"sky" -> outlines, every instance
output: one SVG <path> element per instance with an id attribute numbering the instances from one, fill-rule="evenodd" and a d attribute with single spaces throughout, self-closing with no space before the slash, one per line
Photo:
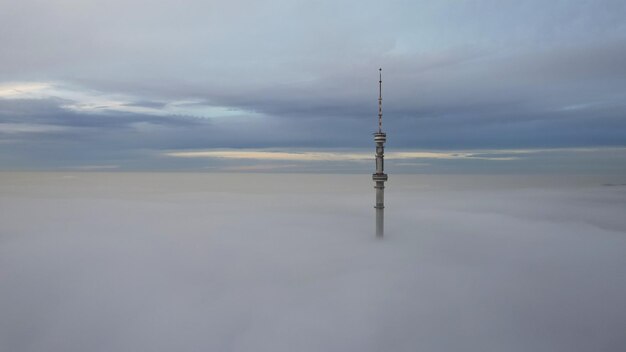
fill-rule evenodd
<path id="1" fill-rule="evenodd" d="M 364 172 L 373 169 L 373 132 L 376 128 L 378 68 L 383 68 L 384 130 L 388 133 L 387 164 L 390 173 L 439 173 L 626 172 L 626 5 L 619 0 L 579 1 L 276 1 L 158 1 L 0 0 L 0 170 L 145 170 L 303 172 Z"/>

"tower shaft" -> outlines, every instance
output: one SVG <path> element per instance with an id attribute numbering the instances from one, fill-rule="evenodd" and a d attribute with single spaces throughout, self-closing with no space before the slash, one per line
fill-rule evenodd
<path id="1" fill-rule="evenodd" d="M 378 101 L 379 105 L 378 110 L 378 132 L 374 133 L 374 139 L 376 146 L 376 152 L 375 156 L 376 164 L 376 171 L 372 176 L 373 181 L 375 182 L 376 196 L 376 201 L 375 205 L 376 213 L 376 236 L 381 239 L 384 235 L 384 183 L 387 181 L 388 177 L 384 172 L 384 145 L 386 141 L 386 134 L 382 130 L 382 70 L 379 68 L 379 97 Z"/>

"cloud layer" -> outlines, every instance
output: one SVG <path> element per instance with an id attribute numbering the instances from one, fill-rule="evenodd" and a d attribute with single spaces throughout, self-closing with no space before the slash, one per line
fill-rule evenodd
<path id="1" fill-rule="evenodd" d="M 477 149 L 595 147 L 624 146 L 626 102 L 626 29 L 623 22 L 626 6 L 618 0 L 550 2 L 540 1 L 511 2 L 475 1 L 458 3 L 422 1 L 357 2 L 239 1 L 224 3 L 209 1 L 163 2 L 127 1 L 89 2 L 65 0 L 46 2 L 27 0 L 3 4 L 0 13 L 0 45 L 5 48 L 0 56 L 0 144 L 0 165 L 3 169 L 52 168 L 84 163 L 83 158 L 101 164 L 133 164 L 135 169 L 168 169 L 181 166 L 142 160 L 174 149 L 244 148 L 362 148 L 370 146 L 369 134 L 376 126 L 377 67 L 384 67 L 384 112 L 390 147 L 408 149 L 460 150 Z M 82 157 L 73 155 L 76 148 L 82 149 Z"/>
<path id="2" fill-rule="evenodd" d="M 66 173 L 0 173 L 0 256 L 0 349 L 17 352 L 40 351 L 217 351 L 436 351 L 619 351 L 624 345 L 626 266 L 625 192 L 622 177 L 394 176 L 386 191 L 386 239 L 377 242 L 373 232 L 373 188 L 368 176 L 145 173 Z"/>

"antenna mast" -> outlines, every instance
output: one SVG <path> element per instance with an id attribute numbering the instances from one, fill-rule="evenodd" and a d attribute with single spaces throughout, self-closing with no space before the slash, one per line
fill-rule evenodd
<path id="1" fill-rule="evenodd" d="M 379 85 L 378 112 L 378 133 L 382 133 L 382 68 L 379 68 Z"/>

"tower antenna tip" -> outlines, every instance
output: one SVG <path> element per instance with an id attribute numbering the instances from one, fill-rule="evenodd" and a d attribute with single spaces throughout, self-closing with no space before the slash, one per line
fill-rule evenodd
<path id="1" fill-rule="evenodd" d="M 379 68 L 379 88 L 378 109 L 378 133 L 382 133 L 382 68 Z"/>

